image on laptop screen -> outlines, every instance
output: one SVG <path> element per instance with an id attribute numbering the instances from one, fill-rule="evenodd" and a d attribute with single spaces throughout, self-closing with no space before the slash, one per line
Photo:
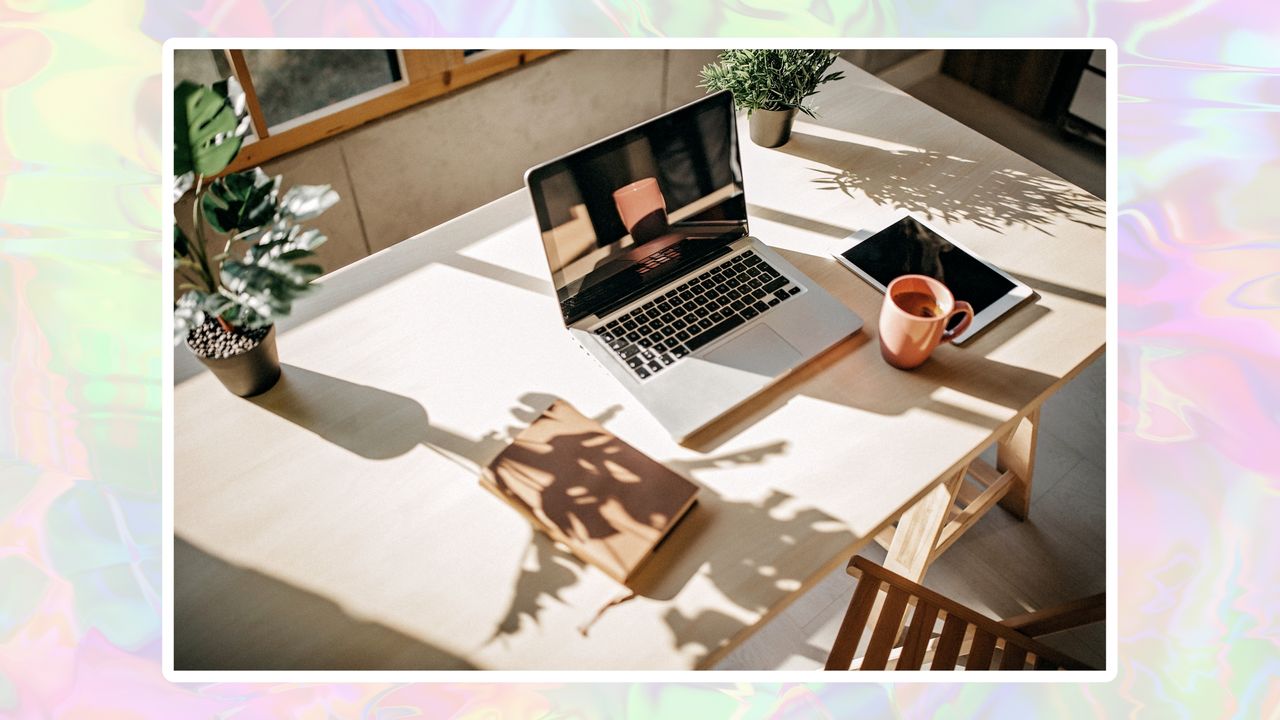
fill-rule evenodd
<path id="1" fill-rule="evenodd" d="M 633 293 L 690 266 L 746 232 L 746 210 L 732 103 L 727 93 L 708 97 L 530 171 L 528 179 L 555 287 L 567 318 L 585 315 L 602 298 Z"/>

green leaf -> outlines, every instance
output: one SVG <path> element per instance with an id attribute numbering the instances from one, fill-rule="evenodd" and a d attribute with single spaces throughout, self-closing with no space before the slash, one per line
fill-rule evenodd
<path id="1" fill-rule="evenodd" d="M 190 243 L 181 228 L 175 224 L 173 228 L 174 252 L 175 259 L 184 259 L 190 257 Z"/>
<path id="2" fill-rule="evenodd" d="M 339 200 L 339 195 L 327 185 L 301 185 L 290 188 L 284 195 L 280 202 L 279 207 L 282 217 L 289 218 L 298 222 L 308 220 L 322 214 Z"/>
<path id="3" fill-rule="evenodd" d="M 810 115 L 812 111 L 803 104 L 804 99 L 816 93 L 819 85 L 843 77 L 840 72 L 823 75 L 839 55 L 835 51 L 798 49 L 786 50 L 741 49 L 722 52 L 717 63 L 705 66 L 700 73 L 703 87 L 709 92 L 727 90 L 732 93 L 737 107 L 750 111 L 755 109 L 774 110 L 797 108 Z"/>
<path id="4" fill-rule="evenodd" d="M 265 259 L 275 259 L 295 250 L 313 251 L 328 239 L 316 229 L 303 231 L 299 226 L 292 226 L 282 222 L 263 235 L 257 244 L 247 249 L 246 262 L 253 264 L 259 263 Z"/>
<path id="5" fill-rule="evenodd" d="M 175 175 L 172 191 L 172 202 L 176 204 L 195 183 L 195 173 L 189 170 L 181 174 Z"/>
<path id="6" fill-rule="evenodd" d="M 232 308 L 234 304 L 232 300 L 221 294 L 218 293 L 209 295 L 206 300 L 204 307 L 206 313 L 215 317 L 225 315 L 228 309 Z"/>
<path id="7" fill-rule="evenodd" d="M 275 274 L 288 284 L 288 291 L 293 294 L 302 294 L 309 289 L 308 283 L 323 274 L 322 268 L 317 264 L 296 264 L 279 260 L 271 260 L 257 265 Z"/>
<path id="8" fill-rule="evenodd" d="M 312 251 L 301 249 L 296 249 L 281 253 L 276 259 L 288 261 L 294 261 L 303 259 L 314 256 L 316 254 Z"/>
<path id="9" fill-rule="evenodd" d="M 180 177 L 189 172 L 207 176 L 218 174 L 231 163 L 241 147 L 242 137 L 248 128 L 248 119 L 243 113 L 243 95 L 233 78 L 212 88 L 183 80 L 174 90 L 174 175 Z"/>
<path id="10" fill-rule="evenodd" d="M 208 297 L 205 293 L 198 290 L 190 290 L 180 297 L 174 307 L 174 345 L 182 342 L 194 328 L 202 324 L 205 320 L 204 305 Z"/>
<path id="11" fill-rule="evenodd" d="M 204 216 L 211 226 L 220 233 L 233 234 L 262 227 L 273 220 L 277 213 L 277 194 L 281 177 L 270 178 L 259 167 L 249 170 L 231 174 L 210 184 L 208 192 L 204 194 L 201 203 Z"/>

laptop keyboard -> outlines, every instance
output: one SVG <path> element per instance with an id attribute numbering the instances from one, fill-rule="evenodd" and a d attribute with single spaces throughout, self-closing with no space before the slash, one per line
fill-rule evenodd
<path id="1" fill-rule="evenodd" d="M 594 331 L 632 371 L 641 380 L 647 379 L 669 367 L 682 358 L 802 291 L 753 251 L 748 250 L 700 274 L 601 326 Z"/>

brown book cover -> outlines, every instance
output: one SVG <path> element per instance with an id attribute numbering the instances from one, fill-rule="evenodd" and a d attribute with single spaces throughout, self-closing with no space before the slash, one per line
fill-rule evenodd
<path id="1" fill-rule="evenodd" d="M 491 462 L 480 483 L 521 511 L 540 529 L 578 556 L 624 584 L 695 502 L 698 489 L 693 483 L 633 448 L 563 401 L 556 401 Z"/>

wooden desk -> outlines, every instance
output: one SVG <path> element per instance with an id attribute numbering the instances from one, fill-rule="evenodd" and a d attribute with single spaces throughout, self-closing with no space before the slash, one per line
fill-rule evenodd
<path id="1" fill-rule="evenodd" d="M 1041 402 L 1102 351 L 1105 341 L 1104 203 L 857 69 L 845 66 L 847 78 L 819 94 L 820 119 L 799 123 L 791 143 L 775 151 L 741 141 L 752 230 L 863 316 L 867 328 L 682 448 L 563 333 L 528 200 L 520 191 L 330 275 L 279 333 L 285 374 L 277 388 L 254 400 L 236 399 L 206 373 L 180 381 L 175 391 L 175 652 L 177 668 L 368 667 L 538 669 L 678 669 L 707 667 L 903 514 L 895 556 L 922 570 L 939 531 L 948 482 L 985 447 L 1020 427 L 1022 442 Z M 701 500 L 639 581 L 640 596 L 605 611 L 585 636 L 579 630 L 622 588 L 542 541 L 522 518 L 478 486 L 475 472 L 557 395 L 596 417 L 627 441 L 703 485 Z M 853 230 L 884 227 L 909 209 L 1033 286 L 1041 295 L 964 348 L 943 347 L 917 372 L 894 371 L 879 358 L 875 326 L 881 295 L 828 257 L 827 247 Z M 191 360 L 178 350 L 179 379 Z"/>

